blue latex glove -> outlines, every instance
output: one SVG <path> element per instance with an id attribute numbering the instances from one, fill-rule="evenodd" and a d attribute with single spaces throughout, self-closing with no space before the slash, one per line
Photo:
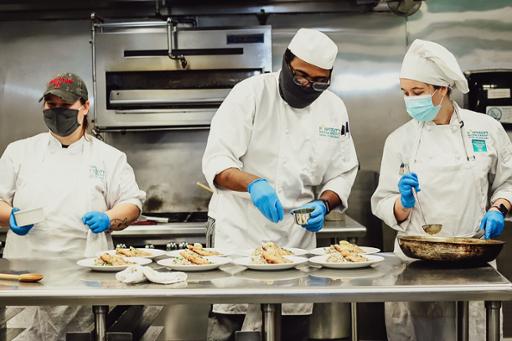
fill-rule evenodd
<path id="1" fill-rule="evenodd" d="M 110 218 L 105 212 L 92 211 L 85 214 L 82 219 L 83 223 L 91 229 L 93 233 L 100 233 L 106 231 L 110 226 Z"/>
<path id="2" fill-rule="evenodd" d="M 310 217 L 305 225 L 302 225 L 307 231 L 312 232 L 317 232 L 321 230 L 324 226 L 325 217 L 327 210 L 325 204 L 320 199 L 315 201 L 311 202 L 300 207 L 301 208 L 313 208 L 314 210 L 310 215 Z"/>
<path id="3" fill-rule="evenodd" d="M 500 211 L 492 210 L 488 210 L 482 219 L 480 225 L 480 229 L 485 230 L 484 238 L 489 239 L 500 236 L 504 229 L 505 219 L 503 215 Z"/>
<path id="4" fill-rule="evenodd" d="M 35 225 L 19 226 L 17 225 L 14 213 L 21 210 L 18 208 L 13 208 L 10 215 L 9 219 L 10 229 L 15 233 L 18 235 L 23 236 L 27 234 L 33 227 Z"/>
<path id="5" fill-rule="evenodd" d="M 399 191 L 401 195 L 400 199 L 401 203 L 404 208 L 413 208 L 415 205 L 415 199 L 413 193 L 412 188 L 415 188 L 416 192 L 420 192 L 418 176 L 414 173 L 407 173 L 402 176 L 398 184 Z"/>
<path id="6" fill-rule="evenodd" d="M 251 182 L 248 186 L 248 191 L 250 195 L 252 202 L 264 216 L 272 222 L 276 223 L 282 220 L 284 215 L 284 211 L 281 203 L 273 187 L 269 184 L 267 180 L 262 178 L 258 178 Z"/>

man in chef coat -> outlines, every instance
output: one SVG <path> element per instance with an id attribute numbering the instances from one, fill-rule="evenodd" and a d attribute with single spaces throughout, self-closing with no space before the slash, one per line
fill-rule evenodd
<path id="1" fill-rule="evenodd" d="M 264 241 L 273 241 L 284 247 L 311 249 L 317 245 L 315 233 L 322 229 L 327 214 L 334 209 L 344 210 L 358 169 L 358 164 L 345 105 L 339 97 L 328 90 L 338 47 L 327 35 L 312 29 L 300 29 L 293 38 L 284 54 L 281 71 L 259 75 L 246 79 L 235 86 L 220 107 L 213 119 L 203 162 L 203 172 L 214 193 L 209 206 L 208 234 L 213 235 L 214 247 L 231 250 L 254 249 Z M 243 305 L 215 305 L 210 319 L 208 340 L 229 340 L 234 330 L 239 328 L 247 307 Z M 284 319 L 283 339 L 298 340 L 307 339 L 307 329 L 299 327 L 308 323 L 307 317 L 301 322 L 292 317 Z M 314 208 L 308 223 L 302 226 L 296 224 L 289 210 L 306 207 Z M 283 315 L 311 315 L 312 305 L 283 305 Z M 286 329 L 287 319 L 295 325 Z"/>

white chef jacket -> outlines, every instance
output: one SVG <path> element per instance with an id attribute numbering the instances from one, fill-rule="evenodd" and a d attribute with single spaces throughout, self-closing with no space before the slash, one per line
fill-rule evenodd
<path id="1" fill-rule="evenodd" d="M 308 107 L 301 109 L 292 108 L 279 95 L 279 73 L 268 73 L 248 78 L 235 86 L 222 104 L 213 118 L 209 137 L 203 160 L 203 172 L 214 193 L 209 205 L 209 215 L 216 220 L 214 247 L 231 250 L 249 249 L 257 247 L 262 241 L 273 241 L 284 247 L 312 248 L 316 246 L 315 234 L 307 231 L 296 223 L 289 211 L 315 199 L 313 187 L 319 186 L 319 194 L 329 189 L 339 196 L 345 208 L 358 168 L 358 162 L 350 130 L 348 115 L 343 101 L 331 91 L 325 91 Z M 267 179 L 275 189 L 285 211 L 285 218 L 277 224 L 267 220 L 251 202 L 249 194 L 217 188 L 214 183 L 215 176 L 227 168 L 235 168 Z"/>
<path id="2" fill-rule="evenodd" d="M 448 125 L 436 125 L 432 122 L 419 122 L 413 119 L 399 128 L 388 137 L 385 144 L 378 187 L 371 200 L 373 213 L 391 227 L 406 235 L 426 235 L 421 226 L 424 224 L 416 205 L 406 221 L 398 224 L 393 211 L 394 204 L 399 195 L 398 186 L 400 163 L 409 163 L 412 172 L 417 172 L 421 191 L 417 195 L 428 223 L 443 223 L 443 229 L 438 235 L 454 237 L 470 237 L 479 229 L 479 225 L 488 205 L 489 193 L 491 203 L 500 198 L 506 199 L 512 202 L 512 143 L 500 123 L 489 116 L 460 108 L 454 102 L 456 111 Z M 455 323 L 453 302 L 394 302 L 386 304 L 386 321 L 388 340 L 432 340 L 441 338 L 451 339 Z M 482 302 L 470 302 L 470 340 L 483 340 L 485 321 L 484 309 Z M 395 253 L 401 257 L 405 256 L 395 241 Z"/>
<path id="3" fill-rule="evenodd" d="M 83 258 L 88 238 L 104 235 L 112 247 L 111 235 L 106 233 L 93 235 L 81 219 L 89 211 L 106 211 L 118 204 L 129 203 L 141 209 L 146 194 L 139 189 L 135 180 L 134 172 L 127 162 L 125 154 L 91 136 L 84 137 L 67 148 L 62 148 L 61 143 L 49 133 L 43 133 L 32 137 L 14 142 L 9 145 L 0 159 L 0 200 L 22 210 L 43 207 L 45 214 L 45 221 L 34 226 L 27 235 L 19 236 L 9 230 L 4 253 L 5 258 L 21 258 L 56 257 Z"/>
<path id="4" fill-rule="evenodd" d="M 465 143 L 462 141 L 460 125 L 455 114 L 448 125 L 436 125 L 432 122 L 425 122 L 422 130 L 421 127 L 423 123 L 412 120 L 400 127 L 388 136 L 384 147 L 379 184 L 371 199 L 373 213 L 391 227 L 401 232 L 410 231 L 409 234 L 423 234 L 421 219 L 416 207 L 406 221 L 398 224 L 393 211 L 395 200 L 401 196 L 398 189 L 400 163 L 411 162 L 415 154 L 419 162 L 430 163 L 440 160 L 440 164 L 448 166 L 466 162 L 466 153 L 474 160 L 468 162 L 474 172 L 473 183 L 462 183 L 453 177 L 443 182 L 430 184 L 418 174 L 421 191 L 417 194 L 424 210 L 433 203 L 442 201 L 450 204 L 441 211 L 425 212 L 426 217 L 431 213 L 430 220 L 435 219 L 443 224 L 443 232 L 453 236 L 471 236 L 478 227 L 488 205 L 501 197 L 512 202 L 512 144 L 506 132 L 499 122 L 487 115 L 460 108 L 455 104 L 464 124 Z M 464 224 L 465 218 L 469 215 L 466 209 L 454 209 L 454 205 L 469 205 L 469 200 L 478 206 L 478 221 Z M 477 198 L 460 197 L 462 192 L 466 186 L 474 186 L 481 195 Z M 427 192 L 439 192 L 435 198 Z M 416 145 L 420 134 L 422 140 L 419 146 Z M 447 190 L 452 186 L 460 186 L 455 190 Z M 450 214 L 447 222 L 443 214 Z M 468 230 L 459 230 L 464 227 Z M 421 189 L 426 186 L 426 190 Z"/>

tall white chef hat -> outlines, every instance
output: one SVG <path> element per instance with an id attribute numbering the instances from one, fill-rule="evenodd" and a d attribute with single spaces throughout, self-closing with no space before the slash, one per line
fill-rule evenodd
<path id="1" fill-rule="evenodd" d="M 335 61 L 338 50 L 337 45 L 325 34 L 317 30 L 301 28 L 297 32 L 292 39 L 288 47 L 288 48 L 294 55 L 308 63 L 328 70 L 332 69 Z"/>
<path id="2" fill-rule="evenodd" d="M 409 48 L 403 60 L 400 74 L 400 78 L 405 78 L 415 80 L 434 85 L 445 86 L 458 89 L 465 94 L 469 91 L 467 81 L 454 55 L 444 47 L 434 42 L 416 39 Z"/>

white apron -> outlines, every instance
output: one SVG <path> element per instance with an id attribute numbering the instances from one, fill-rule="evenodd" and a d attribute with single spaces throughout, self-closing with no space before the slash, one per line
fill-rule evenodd
<path id="1" fill-rule="evenodd" d="M 96 235 L 92 234 L 87 226 L 83 224 L 81 218 L 87 212 L 92 210 L 107 211 L 107 206 L 102 193 L 105 193 L 105 184 L 90 174 L 91 150 L 91 143 L 83 139 L 65 149 L 50 137 L 50 143 L 44 154 L 32 159 L 26 159 L 20 167 L 12 206 L 22 209 L 44 207 L 45 221 L 34 226 L 26 236 L 19 236 L 10 231 L 8 232 L 4 254 L 4 258 L 50 258 L 59 257 L 80 259 L 86 256 L 92 256 L 97 252 L 113 247 L 111 237 L 103 233 Z M 45 306 L 36 308 L 32 317 L 32 325 L 15 339 L 18 340 L 49 340 L 64 340 L 66 331 L 81 331 L 92 323 L 92 308 L 87 306 L 61 306 L 51 307 Z"/>
<path id="2" fill-rule="evenodd" d="M 470 237 L 478 231 L 480 221 L 485 213 L 487 193 L 483 193 L 482 180 L 477 177 L 477 163 L 467 141 L 464 127 L 460 127 L 460 120 L 456 109 L 453 116 L 459 118 L 446 125 L 433 126 L 426 123 L 419 125 L 418 137 L 412 146 L 409 160 L 402 161 L 408 163 L 411 171 L 417 173 L 420 185 L 418 197 L 428 224 L 438 223 L 444 226 L 438 236 Z M 391 302 L 385 304 L 385 315 L 388 340 L 398 341 L 407 340 L 455 340 L 455 302 Z M 482 302 L 470 302 L 470 341 L 485 340 L 485 310 Z M 417 205 L 412 210 L 406 230 L 403 234 L 410 235 L 428 235 L 422 230 L 423 221 Z M 406 257 L 395 240 L 395 253 L 402 258 Z M 443 153 L 443 143 L 448 143 L 461 148 L 445 148 Z M 451 154 L 450 149 L 456 152 Z"/>

